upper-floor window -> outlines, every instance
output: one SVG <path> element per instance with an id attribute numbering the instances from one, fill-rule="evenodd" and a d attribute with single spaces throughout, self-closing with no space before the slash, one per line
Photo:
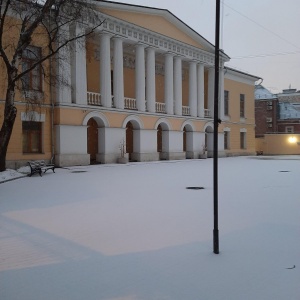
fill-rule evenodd
<path id="1" fill-rule="evenodd" d="M 27 90 L 41 91 L 42 89 L 42 69 L 41 65 L 37 65 L 36 67 L 29 72 L 23 76 L 22 80 L 24 89 Z M 23 72 L 31 68 L 35 63 L 41 59 L 41 48 L 39 47 L 29 46 L 23 51 L 22 70 Z"/>
<path id="2" fill-rule="evenodd" d="M 229 115 L 229 91 L 225 90 L 224 93 L 224 115 L 227 116 Z"/>
<path id="3" fill-rule="evenodd" d="M 245 117 L 245 96 L 244 94 L 240 94 L 240 117 L 243 118 Z"/>

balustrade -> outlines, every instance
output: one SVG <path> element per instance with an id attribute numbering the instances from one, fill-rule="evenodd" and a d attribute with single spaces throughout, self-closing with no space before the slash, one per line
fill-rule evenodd
<path id="1" fill-rule="evenodd" d="M 165 107 L 165 103 L 157 102 L 155 104 L 155 108 L 157 113 L 166 113 Z"/>
<path id="2" fill-rule="evenodd" d="M 88 92 L 87 93 L 87 101 L 88 105 L 94 105 L 101 106 L 101 95 L 100 93 Z"/>
<path id="3" fill-rule="evenodd" d="M 136 105 L 136 99 L 132 98 L 125 97 L 124 100 L 124 108 L 126 109 L 137 110 Z"/>
<path id="4" fill-rule="evenodd" d="M 211 111 L 208 109 L 204 109 L 204 115 L 206 118 L 210 118 L 211 116 Z"/>
<path id="5" fill-rule="evenodd" d="M 102 106 L 101 99 L 101 93 L 87 92 L 87 101 L 88 105 Z M 127 109 L 133 110 L 137 110 L 136 103 L 136 99 L 127 97 L 125 97 L 124 100 L 124 108 Z M 166 104 L 161 102 L 157 102 L 156 101 L 155 106 L 156 113 L 166 113 L 165 105 Z M 188 106 L 182 106 L 182 115 L 185 116 L 190 116 L 190 107 Z M 204 109 L 204 114 L 205 118 L 211 118 L 211 111 L 208 109 Z M 112 95 L 112 107 L 115 107 L 114 98 Z"/>
<path id="6" fill-rule="evenodd" d="M 190 107 L 188 106 L 182 106 L 182 115 L 185 116 L 190 116 Z"/>

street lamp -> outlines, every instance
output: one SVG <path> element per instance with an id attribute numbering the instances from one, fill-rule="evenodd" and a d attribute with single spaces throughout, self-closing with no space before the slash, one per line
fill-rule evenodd
<path id="1" fill-rule="evenodd" d="M 219 254 L 219 240 L 218 217 L 218 127 L 220 120 L 218 114 L 219 83 L 219 50 L 220 28 L 220 0 L 216 0 L 216 15 L 215 38 L 215 73 L 214 96 L 214 134 L 213 157 L 213 169 L 214 203 L 214 218 L 213 241 L 213 251 L 215 254 Z"/>

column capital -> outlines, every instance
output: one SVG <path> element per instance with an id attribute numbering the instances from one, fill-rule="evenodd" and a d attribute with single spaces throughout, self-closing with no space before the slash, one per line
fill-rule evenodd
<path id="1" fill-rule="evenodd" d="M 109 36 L 110 38 L 114 35 L 113 34 L 107 31 L 101 31 L 97 33 L 101 36 Z"/>
<path id="2" fill-rule="evenodd" d="M 163 55 L 167 57 L 169 56 L 173 57 L 176 55 L 174 53 L 170 52 L 165 52 Z"/>
<path id="3" fill-rule="evenodd" d="M 141 42 L 139 42 L 135 44 L 135 47 L 140 47 L 144 48 L 144 49 L 148 47 L 148 45 Z"/>
<path id="4" fill-rule="evenodd" d="M 115 35 L 110 38 L 113 40 L 119 40 L 123 41 L 127 39 L 126 38 L 120 35 Z"/>

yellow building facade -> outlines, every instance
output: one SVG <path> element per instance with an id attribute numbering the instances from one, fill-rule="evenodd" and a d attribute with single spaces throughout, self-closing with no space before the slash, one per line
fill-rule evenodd
<path id="1" fill-rule="evenodd" d="M 18 114 L 9 147 L 7 158 L 8 166 L 17 167 L 33 159 L 53 160 L 57 166 L 86 165 L 93 163 L 117 163 L 122 156 L 131 161 L 149 161 L 212 157 L 213 148 L 214 70 L 214 46 L 167 10 L 103 1 L 96 4 L 101 18 L 104 22 L 95 34 L 77 42 L 62 52 L 64 60 L 51 69 L 68 84 L 57 84 L 54 90 L 45 82 L 42 86 L 42 96 L 46 99 L 38 110 L 32 111 L 25 105 L 21 94 L 17 98 Z M 220 78 L 219 117 L 222 122 L 218 129 L 219 156 L 248 155 L 255 154 L 254 86 L 259 77 L 244 73 L 224 66 L 230 59 L 225 53 L 220 52 Z M 93 25 L 94 24 L 74 24 L 68 29 L 70 36 L 82 33 Z"/>

